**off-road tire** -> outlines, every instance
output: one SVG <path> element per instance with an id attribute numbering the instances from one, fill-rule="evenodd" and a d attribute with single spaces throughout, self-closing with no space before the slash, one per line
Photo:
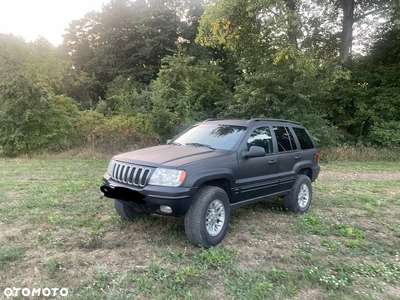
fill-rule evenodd
<path id="1" fill-rule="evenodd" d="M 204 186 L 198 190 L 189 209 L 185 215 L 185 231 L 188 239 L 193 245 L 206 247 L 207 248 L 215 246 L 221 242 L 227 231 L 230 218 L 230 206 L 229 199 L 226 193 L 222 188 L 214 186 Z"/>
<path id="2" fill-rule="evenodd" d="M 312 188 L 311 181 L 309 177 L 305 175 L 299 174 L 295 180 L 293 187 L 288 195 L 284 196 L 283 203 L 285 210 L 290 212 L 297 213 L 303 213 L 307 212 L 310 206 L 312 198 Z"/>
<path id="3" fill-rule="evenodd" d="M 114 199 L 114 205 L 117 212 L 119 216 L 126 220 L 131 221 L 141 216 L 148 215 L 149 215 L 149 213 L 138 209 L 136 209 L 130 206 L 123 201 L 122 200 Z"/>

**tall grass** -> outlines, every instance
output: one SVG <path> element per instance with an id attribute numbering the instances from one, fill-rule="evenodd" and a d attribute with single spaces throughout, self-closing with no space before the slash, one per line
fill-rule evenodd
<path id="1" fill-rule="evenodd" d="M 375 147 L 371 146 L 367 146 L 360 144 L 354 145 L 344 144 L 340 146 L 320 150 L 322 154 L 321 159 L 323 162 L 342 161 L 356 161 L 360 162 L 375 161 L 400 161 L 400 148 L 391 148 L 393 149 Z"/>

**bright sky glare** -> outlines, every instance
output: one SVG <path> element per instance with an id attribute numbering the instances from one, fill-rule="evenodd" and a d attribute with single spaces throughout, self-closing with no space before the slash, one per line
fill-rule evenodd
<path id="1" fill-rule="evenodd" d="M 36 40 L 40 35 L 56 46 L 62 43 L 62 35 L 69 24 L 73 20 L 82 18 L 88 12 L 101 10 L 103 2 L 108 4 L 109 0 L 0 0 L 0 33 L 12 34 L 24 38 L 26 42 L 32 41 Z"/>

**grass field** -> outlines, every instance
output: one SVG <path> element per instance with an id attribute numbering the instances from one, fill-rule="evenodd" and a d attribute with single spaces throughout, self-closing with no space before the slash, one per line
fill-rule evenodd
<path id="1" fill-rule="evenodd" d="M 115 213 L 112 201 L 103 197 L 98 187 L 109 162 L 105 159 L 86 159 L 51 156 L 46 158 L 24 159 L 0 159 L 0 300 L 12 288 L 45 289 L 68 288 L 68 296 L 55 298 L 74 299 L 308 299 L 400 299 L 400 162 L 387 163 L 383 162 L 364 163 L 346 162 L 323 164 L 320 178 L 313 184 L 314 198 L 309 214 L 293 215 L 282 212 L 279 200 L 265 201 L 233 212 L 229 232 L 221 244 L 208 250 L 194 247 L 186 240 L 182 218 L 151 216 L 128 222 L 122 221 Z M 20 295 L 11 299 L 28 299 Z"/>

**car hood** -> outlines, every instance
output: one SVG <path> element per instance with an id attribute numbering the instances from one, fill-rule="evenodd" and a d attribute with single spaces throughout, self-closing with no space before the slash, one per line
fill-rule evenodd
<path id="1" fill-rule="evenodd" d="M 117 155 L 112 158 L 117 161 L 141 165 L 153 167 L 167 166 L 168 167 L 178 167 L 208 159 L 225 155 L 227 155 L 231 151 L 221 150 L 215 150 L 203 147 L 198 147 L 171 145 L 160 145 L 162 146 L 157 146 L 138 150 Z"/>

